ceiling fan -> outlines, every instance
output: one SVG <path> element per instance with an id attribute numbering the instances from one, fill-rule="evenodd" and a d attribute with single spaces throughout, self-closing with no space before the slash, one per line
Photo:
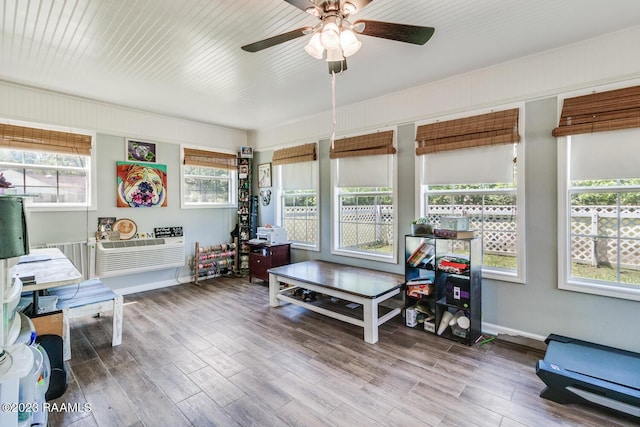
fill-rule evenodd
<path id="1" fill-rule="evenodd" d="M 361 46 L 361 42 L 357 39 L 356 34 L 364 35 L 420 45 L 424 45 L 431 37 L 435 31 L 433 27 L 428 27 L 367 20 L 358 20 L 352 23 L 347 19 L 352 15 L 358 12 L 374 0 L 284 0 L 288 3 L 306 12 L 319 18 L 320 22 L 314 27 L 303 27 L 278 35 L 243 46 L 242 49 L 248 52 L 256 52 L 297 38 L 306 35 L 313 34 L 305 49 L 308 54 L 317 59 L 325 58 L 329 65 L 329 72 L 334 73 L 346 70 L 346 58 L 357 52 Z"/>

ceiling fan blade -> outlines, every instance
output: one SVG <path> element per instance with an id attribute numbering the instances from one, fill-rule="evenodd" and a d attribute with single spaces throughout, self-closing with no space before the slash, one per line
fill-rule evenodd
<path id="1" fill-rule="evenodd" d="M 294 6 L 301 10 L 306 12 L 311 8 L 317 9 L 319 13 L 321 11 L 313 1 L 309 0 L 285 0 L 285 1 L 293 6 Z"/>
<path id="2" fill-rule="evenodd" d="M 435 30 L 433 27 L 426 27 L 377 21 L 363 20 L 354 21 L 354 26 L 361 24 L 365 25 L 361 34 L 369 36 L 422 45 L 424 45 L 432 36 Z"/>
<path id="3" fill-rule="evenodd" d="M 306 34 L 305 31 L 311 30 L 313 27 L 303 27 L 292 31 L 278 35 L 259 41 L 243 46 L 242 45 L 242 49 L 248 52 L 256 52 L 276 45 L 282 43 L 289 41 L 302 36 Z"/>
<path id="4" fill-rule="evenodd" d="M 346 59 L 342 59 L 344 60 L 336 61 L 329 61 L 328 64 L 329 70 L 329 74 L 335 73 L 338 74 L 342 72 L 347 70 L 347 64 Z"/>

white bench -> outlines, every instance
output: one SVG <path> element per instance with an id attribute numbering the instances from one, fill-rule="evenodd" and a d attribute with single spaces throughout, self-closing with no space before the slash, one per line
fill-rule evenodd
<path id="1" fill-rule="evenodd" d="M 63 325 L 64 361 L 71 359 L 70 332 L 70 320 L 76 318 L 99 315 L 100 313 L 112 311 L 113 317 L 112 346 L 120 345 L 122 341 L 123 297 L 117 294 L 107 287 L 100 281 L 96 279 L 92 279 L 79 284 L 49 289 L 49 294 L 58 297 L 57 308 L 63 311 Z"/>

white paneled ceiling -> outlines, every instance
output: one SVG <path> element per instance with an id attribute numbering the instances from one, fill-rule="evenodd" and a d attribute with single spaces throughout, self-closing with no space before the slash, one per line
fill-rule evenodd
<path id="1" fill-rule="evenodd" d="M 325 61 L 312 58 L 303 51 L 309 35 L 256 53 L 249 53 L 239 49 L 243 45 L 318 22 L 316 18 L 281 0 L 4 0 L 0 12 L 0 79 L 173 116 L 242 129 L 257 129 L 276 125 L 331 109 L 330 79 Z M 637 25 L 640 14 L 640 0 L 375 0 L 354 17 L 435 27 L 435 34 L 426 45 L 420 46 L 362 36 L 362 49 L 348 60 L 348 70 L 337 78 L 337 105 L 344 105 Z"/>

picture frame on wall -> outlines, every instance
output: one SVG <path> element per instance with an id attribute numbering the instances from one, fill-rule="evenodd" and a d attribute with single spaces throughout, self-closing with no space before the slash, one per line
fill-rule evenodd
<path id="1" fill-rule="evenodd" d="M 152 164 L 140 162 L 116 162 L 116 179 L 117 195 L 116 206 L 119 208 L 167 207 L 167 169 L 166 165 L 160 164 Z"/>
<path id="2" fill-rule="evenodd" d="M 258 165 L 258 187 L 263 188 L 272 187 L 271 170 L 271 163 L 264 163 Z"/>
<path id="3" fill-rule="evenodd" d="M 157 144 L 152 142 L 130 139 L 127 138 L 125 142 L 125 161 L 135 162 L 156 163 L 157 161 Z"/>
<path id="4" fill-rule="evenodd" d="M 249 146 L 241 146 L 240 155 L 241 158 L 253 158 L 253 147 Z"/>

